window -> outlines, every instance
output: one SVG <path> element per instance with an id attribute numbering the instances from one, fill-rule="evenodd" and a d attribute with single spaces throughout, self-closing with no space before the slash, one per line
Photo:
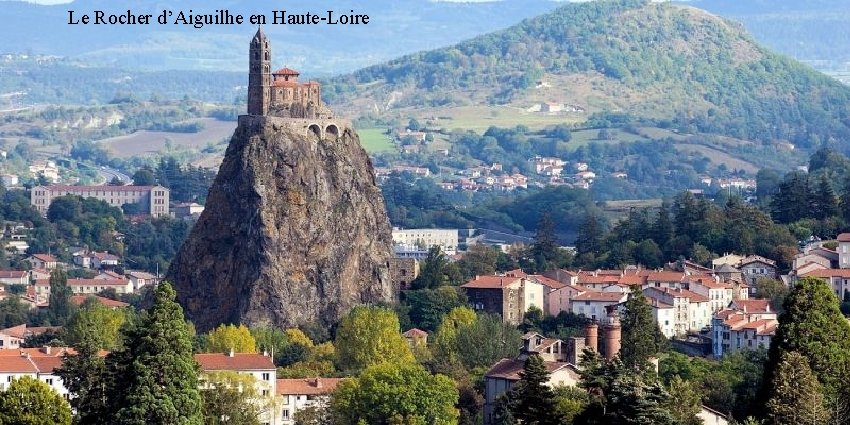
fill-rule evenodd
<path id="1" fill-rule="evenodd" d="M 289 396 L 284 396 L 283 399 L 283 403 L 284 405 L 288 405 L 289 403 Z"/>
<path id="2" fill-rule="evenodd" d="M 289 409 L 283 409 L 281 413 L 281 415 L 282 419 L 287 420 L 289 419 Z"/>
<path id="3" fill-rule="evenodd" d="M 262 395 L 263 397 L 267 397 L 269 394 L 269 390 L 265 389 L 263 390 L 262 391 Z"/>
<path id="4" fill-rule="evenodd" d="M 51 378 L 47 378 L 46 380 L 45 378 L 45 383 L 47 383 L 47 384 L 52 386 L 53 384 L 53 379 Z"/>
<path id="5" fill-rule="evenodd" d="M 262 375 L 262 379 L 265 381 L 269 381 L 270 379 L 270 373 L 263 373 Z"/>

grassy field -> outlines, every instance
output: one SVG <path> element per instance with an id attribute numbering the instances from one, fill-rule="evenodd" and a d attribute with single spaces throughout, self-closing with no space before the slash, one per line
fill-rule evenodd
<path id="1" fill-rule="evenodd" d="M 173 147 L 203 148 L 208 143 L 216 144 L 232 135 L 237 123 L 233 122 L 220 121 L 209 118 L 199 119 L 204 125 L 204 129 L 197 133 L 174 133 L 142 130 L 132 134 L 105 139 L 98 141 L 116 157 L 128 157 L 137 155 L 141 156 L 157 154 L 165 151 L 166 140 L 170 140 Z"/>
<path id="2" fill-rule="evenodd" d="M 518 125 L 524 125 L 532 129 L 536 129 L 559 124 L 570 124 L 584 121 L 587 117 L 583 114 L 576 114 L 568 113 L 551 115 L 537 112 L 528 112 L 520 108 L 504 106 L 467 106 L 441 109 L 429 110 L 427 114 L 439 117 L 434 124 L 447 129 L 455 129 L 472 130 L 478 133 L 482 133 L 491 126 L 502 127 L 514 127 Z"/>
<path id="3" fill-rule="evenodd" d="M 360 142 L 364 149 L 369 153 L 374 153 L 394 150 L 395 146 L 385 133 L 386 129 L 380 128 L 367 128 L 365 129 L 358 129 L 357 133 L 360 139 Z"/>

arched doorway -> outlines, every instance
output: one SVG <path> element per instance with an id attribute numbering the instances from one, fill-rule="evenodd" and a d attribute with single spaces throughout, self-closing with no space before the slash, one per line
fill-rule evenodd
<path id="1" fill-rule="evenodd" d="M 339 130 L 336 124 L 331 124 L 326 127 L 325 132 L 325 133 L 328 138 L 332 138 L 331 137 L 335 140 L 339 137 Z"/>
<path id="2" fill-rule="evenodd" d="M 321 139 L 322 134 L 321 133 L 321 128 L 319 125 L 315 124 L 311 124 L 308 128 L 308 136 L 312 131 L 312 135 L 313 134 L 320 139 Z"/>

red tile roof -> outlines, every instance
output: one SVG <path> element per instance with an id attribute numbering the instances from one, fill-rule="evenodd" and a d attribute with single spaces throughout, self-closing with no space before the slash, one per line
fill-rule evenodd
<path id="1" fill-rule="evenodd" d="M 272 86 L 277 87 L 286 87 L 295 88 L 300 86 L 300 84 L 294 81 L 275 80 L 272 84 Z"/>
<path id="2" fill-rule="evenodd" d="M 738 307 L 738 309 L 743 311 L 747 313 L 769 313 L 773 312 L 770 308 L 770 301 L 762 299 L 750 299 L 748 300 L 737 300 L 732 302 Z"/>
<path id="3" fill-rule="evenodd" d="M 334 391 L 343 378 L 314 378 L 310 379 L 276 379 L 276 391 L 277 395 L 312 395 L 327 394 Z"/>
<path id="4" fill-rule="evenodd" d="M 287 67 L 283 67 L 273 72 L 272 75 L 292 75 L 296 76 L 300 75 L 300 73 Z"/>
<path id="5" fill-rule="evenodd" d="M 417 328 L 413 328 L 403 333 L 403 336 L 409 338 L 426 337 L 429 335 L 428 332 L 421 330 Z"/>
<path id="6" fill-rule="evenodd" d="M 842 233 L 837 236 L 838 243 L 839 242 L 850 242 L 850 233 Z"/>
<path id="7" fill-rule="evenodd" d="M 0 330 L 0 333 L 4 334 L 8 336 L 21 339 L 25 339 L 26 324 L 23 324 Z"/>
<path id="8" fill-rule="evenodd" d="M 24 277 L 28 274 L 26 271 L 8 270 L 0 270 L 0 278 L 7 279 L 20 279 Z"/>
<path id="9" fill-rule="evenodd" d="M 606 292 L 590 291 L 577 295 L 571 299 L 574 301 L 586 301 L 609 302 L 619 302 L 625 298 L 626 294 L 618 292 Z"/>
<path id="10" fill-rule="evenodd" d="M 827 278 L 827 279 L 835 277 L 842 278 L 850 278 L 850 269 L 818 269 L 804 274 L 803 277 L 810 277 Z"/>
<path id="11" fill-rule="evenodd" d="M 148 191 L 161 186 L 134 186 L 130 185 L 126 186 L 84 186 L 62 185 L 50 185 L 48 186 L 41 186 L 46 189 L 52 191 L 88 192 L 91 191 Z"/>
<path id="12" fill-rule="evenodd" d="M 480 276 L 475 279 L 471 280 L 465 284 L 460 286 L 463 288 L 484 289 L 500 289 L 520 280 L 516 277 L 496 276 Z"/>
<path id="13" fill-rule="evenodd" d="M 130 282 L 126 279 L 93 279 L 73 278 L 67 280 L 68 286 L 126 286 Z M 50 286 L 49 279 L 37 279 L 35 285 L 38 286 Z"/>
<path id="14" fill-rule="evenodd" d="M 58 260 L 54 257 L 52 255 L 46 254 L 33 254 L 32 257 L 40 261 L 47 263 L 53 262 L 57 262 Z"/>
<path id="15" fill-rule="evenodd" d="M 678 282 L 682 281 L 685 276 L 685 274 L 681 272 L 661 271 L 657 271 L 655 272 L 651 272 L 647 277 L 647 281 L 672 282 Z"/>
<path id="16" fill-rule="evenodd" d="M 31 358 L 36 357 L 62 357 L 66 354 L 75 356 L 76 352 L 73 348 L 67 347 L 41 347 L 39 348 L 30 348 L 8 349 L 0 349 L 0 357 L 10 357 L 14 356 L 21 357 L 30 356 Z M 101 355 L 106 355 L 106 351 L 101 351 Z"/>
<path id="17" fill-rule="evenodd" d="M 533 280 L 551 289 L 551 290 L 555 290 L 560 289 L 568 285 L 566 285 L 556 280 L 546 277 L 542 275 L 529 275 L 528 277 Z"/>
<path id="18" fill-rule="evenodd" d="M 512 277 L 521 277 L 523 278 L 529 276 L 521 269 L 518 268 L 516 269 L 505 272 L 505 276 Z"/>
<path id="19" fill-rule="evenodd" d="M 225 370 L 234 371 L 257 370 L 274 370 L 275 366 L 271 358 L 262 354 L 250 353 L 235 353 L 232 357 L 227 354 L 221 353 L 204 353 L 202 354 L 195 354 L 195 359 L 204 371 L 220 371 Z"/>
<path id="20" fill-rule="evenodd" d="M 28 357 L 18 355 L 16 356 L 0 356 L 0 373 L 38 373 L 38 370 L 36 366 Z M 10 351 L 16 351 L 15 349 Z"/>
<path id="21" fill-rule="evenodd" d="M 501 359 L 489 369 L 484 377 L 501 378 L 513 381 L 518 381 L 520 378 L 519 373 L 524 369 L 524 361 L 513 359 Z M 544 363 L 548 372 L 551 373 L 564 368 L 570 367 L 569 363 L 561 362 L 547 362 Z"/>

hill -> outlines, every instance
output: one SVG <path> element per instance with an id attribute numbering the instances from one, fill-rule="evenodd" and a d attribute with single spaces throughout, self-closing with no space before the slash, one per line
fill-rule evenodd
<path id="1" fill-rule="evenodd" d="M 506 29 L 472 39 L 450 47 L 413 54 L 330 80 L 324 93 L 330 93 L 337 108 L 351 112 L 372 110 L 384 116 L 422 114 L 437 117 L 458 106 L 490 107 L 503 104 L 519 111 L 547 99 L 591 113 L 607 112 L 607 118 L 592 114 L 593 123 L 604 123 L 616 112 L 618 121 L 649 123 L 688 132 L 716 133 L 743 139 L 763 141 L 787 140 L 804 147 L 850 138 L 850 88 L 787 57 L 774 53 L 755 42 L 742 26 L 693 7 L 637 0 L 574 3 Z"/>
<path id="2" fill-rule="evenodd" d="M 156 15 L 165 9 L 195 14 L 212 14 L 218 9 L 241 15 L 263 14 L 270 17 L 273 11 L 284 9 L 292 13 L 356 10 L 371 16 L 369 25 L 266 25 L 266 32 L 275 40 L 286 40 L 286 64 L 310 75 L 331 75 L 352 70 L 396 57 L 400 54 L 448 45 L 473 36 L 509 26 L 524 18 L 550 11 L 557 6 L 558 2 L 513 0 L 479 3 L 463 3 L 420 0 L 369 0 L 343 4 L 332 0 L 256 1 L 220 0 L 212 4 L 203 0 L 182 0 L 170 3 L 153 0 L 140 0 L 127 4 L 104 0 L 76 0 L 67 4 L 46 6 L 17 1 L 2 1 L 3 19 L 3 35 L 0 39 L 0 53 L 12 52 L 63 56 L 85 61 L 87 65 L 107 66 L 128 70 L 180 70 L 243 71 L 245 66 L 245 40 L 254 29 L 250 24 L 195 27 L 188 25 L 150 25 L 131 27 L 120 25 L 68 25 L 68 10 L 75 10 L 79 14 L 100 10 L 108 14 L 134 13 Z"/>

